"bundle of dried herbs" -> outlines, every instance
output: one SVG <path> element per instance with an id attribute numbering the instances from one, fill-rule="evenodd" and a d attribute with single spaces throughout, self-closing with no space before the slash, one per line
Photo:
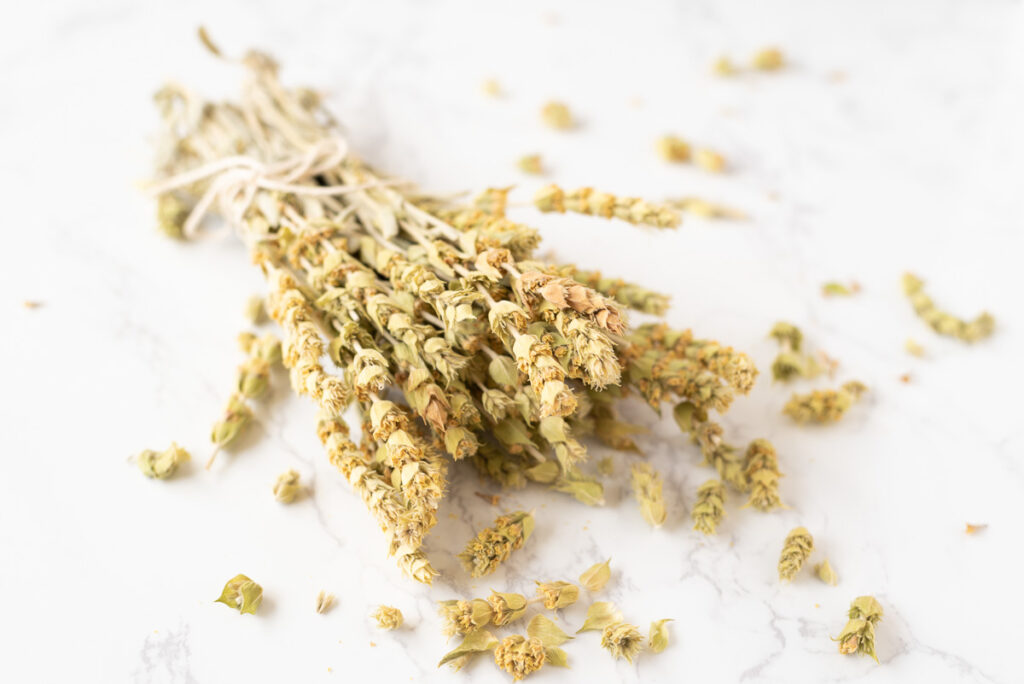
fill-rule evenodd
<path id="1" fill-rule="evenodd" d="M 663 313 L 667 299 L 641 287 L 535 258 L 538 231 L 505 217 L 505 190 L 487 190 L 472 205 L 426 195 L 375 171 L 355 156 L 314 90 L 285 88 L 271 57 L 251 52 L 241 61 L 247 77 L 238 102 L 205 102 L 177 85 L 161 89 L 156 98 L 164 122 L 155 188 L 161 228 L 169 234 L 190 239 L 214 213 L 234 228 L 269 283 L 266 311 L 282 330 L 281 358 L 295 391 L 315 399 L 321 410 L 317 431 L 331 461 L 351 484 L 385 533 L 389 552 L 408 575 L 428 584 L 436 574 L 420 547 L 435 523 L 452 461 L 467 461 L 505 487 L 538 482 L 592 505 L 604 502 L 601 482 L 587 472 L 587 449 L 579 439 L 587 434 L 616 449 L 638 450 L 631 436 L 638 429 L 618 419 L 615 405 L 626 396 L 638 396 L 655 410 L 672 401 L 676 418 L 724 482 L 769 504 L 777 472 L 773 463 L 754 467 L 722 439 L 722 429 L 710 417 L 750 390 L 758 372 L 749 357 L 726 346 L 659 324 L 629 329 L 623 309 Z M 552 185 L 537 202 L 542 211 L 573 211 L 667 228 L 679 222 L 673 209 L 584 189 L 570 194 Z M 219 445 L 233 437 L 248 414 L 243 399 L 265 381 L 263 354 L 253 355 L 247 378 L 214 439 Z M 490 552 L 482 546 L 468 551 L 475 573 L 501 561 L 516 540 Z M 664 518 L 657 505 L 657 481 L 638 486 L 652 502 L 648 517 L 655 524 Z M 358 415 L 359 445 L 350 436 L 346 412 Z M 707 513 L 706 529 L 720 518 L 721 495 Z"/>

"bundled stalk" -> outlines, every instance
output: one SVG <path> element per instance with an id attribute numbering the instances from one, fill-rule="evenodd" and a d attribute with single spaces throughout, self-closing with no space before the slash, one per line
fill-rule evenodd
<path id="1" fill-rule="evenodd" d="M 621 306 L 662 313 L 667 299 L 640 287 L 567 266 L 535 261 L 538 232 L 504 217 L 504 191 L 489 191 L 475 206 L 423 195 L 373 170 L 355 156 L 313 90 L 284 88 L 272 58 L 252 52 L 243 59 L 245 85 L 239 102 L 206 102 L 177 86 L 167 86 L 156 95 L 164 122 L 155 189 L 161 229 L 174 236 L 193 237 L 213 212 L 236 230 L 269 283 L 268 313 L 283 329 L 282 359 L 296 392 L 310 396 L 321 408 L 319 432 L 330 460 L 354 488 L 386 534 L 388 549 L 407 573 L 425 583 L 436 574 L 421 549 L 445 492 L 448 461 L 467 460 L 504 485 L 541 482 L 592 505 L 603 502 L 602 485 L 584 471 L 588 451 L 576 436 L 591 433 L 616 448 L 637 450 L 630 436 L 636 429 L 616 419 L 615 402 L 632 393 L 659 411 L 664 401 L 689 405 L 696 417 L 691 428 L 708 462 L 735 488 L 747 488 L 742 458 L 722 442 L 719 427 L 708 419 L 708 411 L 725 411 L 735 394 L 749 392 L 757 373 L 749 358 L 728 347 L 659 325 L 629 330 Z M 589 192 L 575 204 L 563 197 L 565 209 L 666 226 L 675 223 L 667 209 Z M 360 417 L 362 444 L 352 442 L 342 414 L 354 408 Z"/>

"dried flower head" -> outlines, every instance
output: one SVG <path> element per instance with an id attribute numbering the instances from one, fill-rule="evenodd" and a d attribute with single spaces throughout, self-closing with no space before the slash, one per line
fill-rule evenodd
<path id="1" fill-rule="evenodd" d="M 294 470 L 289 470 L 279 475 L 273 487 L 273 494 L 276 501 L 283 503 L 293 503 L 303 490 L 299 483 L 300 479 L 300 474 Z"/>
<path id="2" fill-rule="evenodd" d="M 380 605 L 372 615 L 380 629 L 389 630 L 395 630 L 402 626 L 404 619 L 403 615 L 399 609 L 385 605 Z"/>
<path id="3" fill-rule="evenodd" d="M 659 156 L 666 161 L 675 163 L 686 162 L 690 160 L 691 154 L 691 149 L 689 143 L 676 136 L 670 135 L 660 137 L 657 141 L 656 146 Z"/>
<path id="4" fill-rule="evenodd" d="M 814 566 L 815 573 L 822 582 L 834 586 L 838 584 L 838 576 L 827 559 L 822 562 Z"/>
<path id="5" fill-rule="evenodd" d="M 502 626 L 519 619 L 525 614 L 528 603 L 526 598 L 523 594 L 492 592 L 487 601 L 491 609 L 491 622 L 496 626 Z"/>
<path id="6" fill-rule="evenodd" d="M 544 172 L 541 155 L 537 154 L 532 154 L 530 155 L 526 155 L 520 158 L 517 163 L 518 168 L 523 172 L 532 175 L 542 175 Z"/>
<path id="7" fill-rule="evenodd" d="M 784 66 L 784 58 L 781 50 L 775 47 L 766 47 L 757 52 L 752 59 L 752 64 L 754 68 L 762 71 L 772 71 L 780 69 Z"/>
<path id="8" fill-rule="evenodd" d="M 512 675 L 514 681 L 518 681 L 535 671 L 539 670 L 546 663 L 546 656 L 545 649 L 540 639 L 536 637 L 525 637 L 521 635 L 511 635 L 502 640 L 495 649 L 494 655 L 497 666 Z"/>
<path id="9" fill-rule="evenodd" d="M 782 411 L 800 423 L 810 422 L 823 423 L 835 422 L 841 419 L 846 412 L 868 389 L 865 385 L 857 381 L 846 382 L 839 390 L 817 390 L 809 394 L 802 395 L 794 393 Z"/>
<path id="10" fill-rule="evenodd" d="M 813 538 L 805 527 L 797 527 L 792 530 L 785 539 L 778 566 L 779 578 L 785 581 L 792 581 L 810 555 L 814 547 Z"/>
<path id="11" fill-rule="evenodd" d="M 694 529 L 708 535 L 715 533 L 718 525 L 724 515 L 724 508 L 725 488 L 721 481 L 714 478 L 705 482 L 698 488 L 696 501 L 691 511 L 691 516 L 694 521 Z"/>
<path id="12" fill-rule="evenodd" d="M 636 498 L 640 505 L 643 517 L 652 527 L 660 527 L 666 519 L 666 511 L 663 496 L 663 486 L 661 476 L 648 463 L 640 462 L 634 464 L 631 469 L 633 490 Z"/>
<path id="13" fill-rule="evenodd" d="M 494 611 L 490 603 L 482 599 L 474 599 L 470 601 L 456 600 L 441 601 L 439 613 L 443 619 L 443 626 L 442 630 L 445 636 L 450 638 L 454 634 L 468 634 L 487 624 L 491 621 Z"/>
<path id="14" fill-rule="evenodd" d="M 839 643 L 839 653 L 844 654 L 852 654 L 857 653 L 871 656 L 877 663 L 878 659 L 875 650 L 875 627 L 881 621 L 883 614 L 883 609 L 874 597 L 868 596 L 861 596 L 854 600 L 848 613 L 849 620 L 840 634 L 836 639 Z"/>
<path id="15" fill-rule="evenodd" d="M 995 318 L 987 312 L 983 312 L 969 322 L 937 308 L 932 299 L 923 291 L 924 283 L 921 279 L 910 273 L 905 273 L 903 277 L 903 288 L 918 316 L 939 334 L 951 336 L 969 343 L 976 342 L 989 336 L 994 332 Z"/>
<path id="16" fill-rule="evenodd" d="M 602 632 L 601 643 L 602 647 L 608 650 L 616 659 L 623 658 L 632 663 L 633 659 L 645 647 L 645 638 L 636 626 L 622 622 L 605 626 Z"/>
<path id="17" fill-rule="evenodd" d="M 579 597 L 579 588 L 574 584 L 562 581 L 556 581 L 547 583 L 537 582 L 537 595 L 543 599 L 544 606 L 549 610 L 554 610 L 566 607 L 575 603 Z"/>
<path id="18" fill-rule="evenodd" d="M 179 466 L 191 459 L 190 453 L 173 442 L 169 448 L 161 452 L 150 450 L 144 450 L 136 458 L 137 465 L 141 472 L 148 477 L 158 479 L 164 479 L 173 475 Z"/>
<path id="19" fill-rule="evenodd" d="M 500 516 L 496 519 L 493 527 L 484 529 L 468 543 L 465 550 L 458 556 L 464 567 L 474 578 L 492 573 L 509 557 L 512 551 L 521 548 L 532 533 L 534 526 L 534 517 L 529 513 L 520 511 L 511 514 Z"/>
<path id="20" fill-rule="evenodd" d="M 750 491 L 748 505 L 766 512 L 782 506 L 781 500 L 778 493 L 778 481 L 781 474 L 779 470 L 777 454 L 774 447 L 768 440 L 758 439 L 751 442 L 745 454 L 744 472 Z"/>
<path id="21" fill-rule="evenodd" d="M 559 130 L 567 130 L 575 127 L 575 121 L 567 105 L 561 102 L 556 101 L 552 101 L 545 104 L 540 112 L 544 123 L 551 128 Z"/>
<path id="22" fill-rule="evenodd" d="M 724 157 L 719 153 L 713 150 L 706 148 L 698 148 L 694 154 L 694 161 L 698 166 L 707 171 L 714 173 L 723 173 L 726 169 L 726 162 Z"/>
<path id="23" fill-rule="evenodd" d="M 335 595 L 322 590 L 318 594 L 316 601 L 315 608 L 317 614 L 323 614 L 329 611 L 335 602 Z"/>
<path id="24" fill-rule="evenodd" d="M 594 564 L 583 573 L 579 577 L 580 584 L 590 592 L 597 592 L 604 588 L 610 578 L 610 558 L 604 562 Z"/>
<path id="25" fill-rule="evenodd" d="M 239 574 L 227 582 L 219 598 L 214 602 L 219 602 L 239 611 L 240 614 L 250 613 L 254 615 L 262 602 L 263 592 L 262 587 L 243 574 Z"/>

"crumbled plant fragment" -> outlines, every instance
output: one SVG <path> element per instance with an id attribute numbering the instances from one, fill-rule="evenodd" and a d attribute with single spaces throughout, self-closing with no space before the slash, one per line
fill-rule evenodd
<path id="1" fill-rule="evenodd" d="M 502 89 L 500 84 L 495 78 L 487 78 L 480 84 L 481 92 L 486 95 L 492 97 L 499 97 L 502 93 Z"/>
<path id="2" fill-rule="evenodd" d="M 813 422 L 818 423 L 829 423 L 839 421 L 849 408 L 867 391 L 867 387 L 858 381 L 852 381 L 844 384 L 837 390 L 817 390 L 805 395 L 794 394 L 784 407 L 783 413 L 789 416 L 799 423 Z"/>
<path id="3" fill-rule="evenodd" d="M 715 533 L 718 525 L 724 516 L 724 508 L 725 488 L 721 481 L 714 478 L 705 482 L 698 488 L 696 501 L 691 511 L 691 516 L 694 522 L 694 529 L 706 535 L 710 535 Z"/>
<path id="4" fill-rule="evenodd" d="M 713 73 L 718 76 L 727 77 L 735 75 L 737 73 L 737 69 L 731 59 L 726 56 L 721 56 L 713 62 L 712 69 Z"/>
<path id="5" fill-rule="evenodd" d="M 267 321 L 267 315 L 265 307 L 265 301 L 263 297 L 255 295 L 248 298 L 245 305 L 244 312 L 245 317 L 252 325 L 259 325 Z"/>
<path id="6" fill-rule="evenodd" d="M 480 653 L 493 650 L 498 646 L 499 642 L 488 630 L 479 629 L 466 634 L 461 644 L 445 655 L 438 664 L 438 668 L 450 662 L 456 671 L 465 666 L 472 657 Z"/>
<path id="7" fill-rule="evenodd" d="M 579 588 L 574 584 L 562 581 L 557 581 L 545 583 L 537 582 L 537 595 L 541 598 L 546 609 L 551 610 L 560 609 L 574 604 L 579 599 Z"/>
<path id="8" fill-rule="evenodd" d="M 38 309 L 42 306 L 42 302 L 37 301 L 33 300 L 24 300 L 23 303 L 23 307 L 30 310 Z"/>
<path id="9" fill-rule="evenodd" d="M 142 473 L 148 477 L 156 479 L 165 479 L 173 475 L 181 464 L 188 462 L 191 458 L 190 454 L 172 441 L 171 447 L 161 452 L 150 450 L 144 450 L 136 458 L 137 465 Z"/>
<path id="10" fill-rule="evenodd" d="M 727 164 L 724 157 L 719 153 L 713 150 L 706 148 L 698 148 L 694 154 L 694 161 L 700 168 L 713 173 L 723 173 L 726 169 Z"/>
<path id="11" fill-rule="evenodd" d="M 661 476 L 647 463 L 640 462 L 633 465 L 631 471 L 631 480 L 635 496 L 640 506 L 643 517 L 652 527 L 660 527 L 666 519 L 666 511 L 663 496 L 663 485 Z"/>
<path id="12" fill-rule="evenodd" d="M 747 481 L 750 493 L 747 505 L 766 512 L 782 506 L 781 500 L 778 493 L 778 484 L 781 473 L 779 469 L 777 456 L 775 448 L 767 439 L 756 439 L 749 445 L 745 455 L 744 466 L 744 475 Z"/>
<path id="13" fill-rule="evenodd" d="M 335 601 L 335 595 L 322 590 L 318 594 L 316 601 L 315 608 L 317 614 L 323 614 L 327 612 L 332 608 Z"/>
<path id="14" fill-rule="evenodd" d="M 662 619 L 651 623 L 648 639 L 648 648 L 654 653 L 660 653 L 668 646 L 669 638 L 667 623 L 674 621 L 671 619 Z"/>
<path id="15" fill-rule="evenodd" d="M 512 635 L 503 639 L 494 650 L 495 662 L 499 668 L 511 674 L 514 681 L 519 681 L 528 675 L 540 669 L 546 663 L 546 654 L 544 646 L 540 639 L 536 637 L 525 637 L 521 635 Z"/>
<path id="16" fill-rule="evenodd" d="M 910 273 L 905 273 L 903 277 L 903 288 L 917 315 L 934 330 L 939 334 L 953 337 L 968 343 L 974 343 L 991 335 L 995 328 L 995 319 L 989 312 L 983 312 L 969 322 L 937 308 L 932 299 L 923 291 L 924 283 L 921 279 Z"/>
<path id="17" fill-rule="evenodd" d="M 512 551 L 520 549 L 534 529 L 534 519 L 531 514 L 522 511 L 500 516 L 496 519 L 493 527 L 484 529 L 468 543 L 466 549 L 458 556 L 467 572 L 473 577 L 480 577 L 494 572 L 501 563 L 508 559 Z"/>
<path id="18" fill-rule="evenodd" d="M 599 473 L 606 477 L 611 477 L 614 473 L 614 460 L 610 457 L 605 457 L 597 462 L 597 468 Z"/>
<path id="19" fill-rule="evenodd" d="M 669 204 L 683 212 L 704 218 L 730 220 L 745 220 L 749 218 L 746 213 L 726 206 L 695 197 L 685 197 L 683 198 L 669 200 Z"/>
<path id="20" fill-rule="evenodd" d="M 643 635 L 636 626 L 621 621 L 604 627 L 601 638 L 601 645 L 617 659 L 622 658 L 632 663 L 634 657 L 644 649 L 645 640 Z"/>
<path id="21" fill-rule="evenodd" d="M 824 366 L 813 356 L 803 352 L 803 335 L 800 329 L 791 323 L 783 322 L 777 322 L 768 335 L 773 338 L 780 344 L 780 351 L 773 362 L 772 367 L 773 379 L 777 381 L 788 382 L 798 377 L 807 378 L 815 377 L 823 372 Z"/>
<path id="22" fill-rule="evenodd" d="M 575 127 L 575 123 L 574 118 L 567 105 L 561 102 L 556 101 L 552 101 L 545 104 L 541 111 L 541 116 L 544 123 L 549 127 L 558 130 L 568 130 Z"/>
<path id="23" fill-rule="evenodd" d="M 216 601 L 224 604 L 236 610 L 241 614 L 255 614 L 262 601 L 263 593 L 262 587 L 243 574 L 239 574 L 227 582 L 220 597 Z"/>
<path id="24" fill-rule="evenodd" d="M 300 484 L 300 474 L 294 470 L 289 470 L 279 475 L 273 487 L 273 494 L 276 501 L 287 504 L 295 501 L 302 494 L 302 487 Z"/>
<path id="25" fill-rule="evenodd" d="M 909 337 L 905 342 L 904 347 L 905 351 L 915 357 L 923 357 L 925 354 L 925 348 L 920 344 Z"/>
<path id="26" fill-rule="evenodd" d="M 614 604 L 610 602 L 594 602 L 588 609 L 584 623 L 577 633 L 588 631 L 601 631 L 607 626 L 621 622 L 623 618 L 622 614 Z"/>
<path id="27" fill-rule="evenodd" d="M 814 568 L 815 573 L 820 580 L 825 583 L 834 586 L 838 584 L 838 576 L 827 559 L 822 562 L 815 565 Z"/>
<path id="28" fill-rule="evenodd" d="M 835 640 L 839 642 L 839 652 L 844 655 L 851 654 L 862 654 L 871 656 L 877 664 L 878 660 L 875 650 L 875 628 L 883 616 L 883 608 L 873 596 L 861 596 L 853 601 L 848 612 L 849 620 L 840 634 Z"/>
<path id="29" fill-rule="evenodd" d="M 565 213 L 566 211 L 610 219 L 617 218 L 636 225 L 648 225 L 660 228 L 674 228 L 679 225 L 680 219 L 678 213 L 669 206 L 653 204 L 640 198 L 615 196 L 611 194 L 597 191 L 587 187 L 566 191 L 559 186 L 552 184 L 538 190 L 534 197 L 534 206 L 542 212 L 550 212 Z"/>
<path id="30" fill-rule="evenodd" d="M 541 155 L 537 154 L 532 154 L 523 156 L 518 160 L 517 165 L 521 172 L 531 175 L 542 175 L 544 171 Z"/>
<path id="31" fill-rule="evenodd" d="M 822 294 L 827 297 L 836 296 L 852 296 L 860 291 L 859 283 L 853 282 L 848 285 L 837 281 L 829 281 L 822 285 Z"/>
<path id="32" fill-rule="evenodd" d="M 971 535 L 975 534 L 982 531 L 988 527 L 988 524 L 976 524 L 966 523 L 965 530 L 966 534 Z"/>
<path id="33" fill-rule="evenodd" d="M 656 146 L 659 156 L 665 161 L 675 163 L 686 162 L 690 160 L 691 154 L 691 148 L 688 142 L 674 135 L 666 135 L 657 140 Z"/>
<path id="34" fill-rule="evenodd" d="M 779 578 L 784 581 L 792 581 L 800 570 L 814 548 L 813 538 L 805 527 L 797 527 L 792 530 L 785 539 L 778 566 Z"/>
<path id="35" fill-rule="evenodd" d="M 385 630 L 395 630 L 402 626 L 404 621 L 404 617 L 400 610 L 394 607 L 385 605 L 380 605 L 372 615 L 377 624 L 378 628 Z"/>
<path id="36" fill-rule="evenodd" d="M 501 496 L 497 494 L 486 494 L 482 492 L 475 492 L 476 496 L 489 504 L 489 505 L 496 506 L 500 503 Z"/>
<path id="37" fill-rule="evenodd" d="M 781 69 L 785 64 L 783 55 L 780 49 L 773 47 L 767 47 L 758 51 L 754 56 L 752 60 L 752 66 L 756 69 L 762 71 L 773 71 Z"/>
<path id="38" fill-rule="evenodd" d="M 610 559 L 603 562 L 595 564 L 582 573 L 579 578 L 580 584 L 590 592 L 597 592 L 604 588 L 611 576 L 610 565 Z"/>

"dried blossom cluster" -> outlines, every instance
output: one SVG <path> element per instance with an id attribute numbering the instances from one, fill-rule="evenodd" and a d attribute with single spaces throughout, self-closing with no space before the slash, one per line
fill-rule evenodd
<path id="1" fill-rule="evenodd" d="M 785 540 L 778 565 L 778 571 L 780 579 L 786 581 L 792 581 L 814 549 L 813 537 L 805 527 L 797 527 L 790 532 Z"/>
<path id="2" fill-rule="evenodd" d="M 883 608 L 873 596 L 861 596 L 853 601 L 848 612 L 849 620 L 836 640 L 839 642 L 839 653 L 844 654 L 861 654 L 868 655 L 878 662 L 878 658 L 875 649 L 875 627 L 881 620 L 883 616 Z"/>
<path id="3" fill-rule="evenodd" d="M 423 583 L 437 575 L 421 549 L 446 490 L 448 463 L 463 459 L 505 486 L 542 483 L 591 505 L 603 503 L 603 486 L 587 469 L 588 452 L 580 439 L 588 434 L 616 449 L 637 450 L 634 426 L 618 419 L 616 403 L 627 395 L 639 396 L 658 412 L 667 401 L 677 405 L 676 416 L 725 483 L 743 490 L 748 487 L 742 456 L 726 443 L 709 413 L 725 411 L 735 395 L 748 393 L 758 372 L 749 357 L 726 346 L 660 325 L 628 328 L 624 308 L 661 314 L 668 299 L 645 288 L 571 266 L 546 263 L 536 258 L 538 232 L 505 216 L 507 189 L 490 189 L 471 203 L 424 195 L 374 171 L 354 155 L 314 91 L 283 87 L 271 58 L 252 52 L 242 60 L 248 76 L 238 102 L 205 102 L 178 86 L 166 86 L 156 97 L 165 125 L 160 142 L 156 193 L 161 229 L 175 236 L 192 237 L 213 212 L 238 232 L 270 285 L 265 310 L 283 330 L 281 357 L 295 391 L 313 398 L 321 410 L 317 431 L 331 461 L 359 495 L 386 535 L 388 550 L 404 571 Z M 677 224 L 679 216 L 669 208 L 588 190 L 568 193 L 551 186 L 537 202 L 543 210 L 572 211 L 665 227 Z M 219 445 L 235 437 L 250 415 L 243 399 L 265 383 L 265 366 L 253 359 L 213 438 Z M 490 570 L 516 545 L 512 539 L 477 539 L 465 558 L 475 573 Z M 343 414 L 354 417 L 361 438 L 354 442 Z"/>

